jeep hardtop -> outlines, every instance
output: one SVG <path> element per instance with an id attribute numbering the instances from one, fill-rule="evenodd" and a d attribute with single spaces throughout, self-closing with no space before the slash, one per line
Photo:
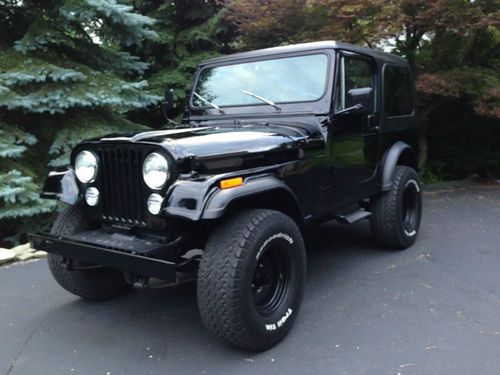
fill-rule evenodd
<path id="1" fill-rule="evenodd" d="M 81 142 L 71 153 L 71 165 L 64 169 L 49 172 L 41 197 L 60 200 L 68 205 L 55 221 L 50 233 L 31 234 L 33 248 L 47 251 L 50 269 L 57 282 L 68 291 L 89 300 L 105 300 L 126 292 L 133 286 L 169 285 L 196 279 L 199 310 L 204 324 L 212 334 L 239 348 L 258 351 L 270 348 L 283 338 L 297 317 L 302 298 L 306 271 L 306 254 L 302 234 L 313 225 L 334 219 L 347 224 L 369 218 L 375 243 L 384 248 L 403 249 L 413 244 L 419 230 L 422 202 L 417 161 L 418 122 L 415 111 L 415 89 L 409 64 L 403 58 L 376 50 L 330 41 L 265 49 L 220 57 L 202 62 L 197 69 L 181 123 L 163 129 L 131 134 L 116 134 Z M 172 92 L 167 89 L 163 108 L 168 113 L 172 104 Z"/>

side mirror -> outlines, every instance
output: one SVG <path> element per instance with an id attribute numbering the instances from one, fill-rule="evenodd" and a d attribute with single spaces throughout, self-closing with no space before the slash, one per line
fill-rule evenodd
<path id="1" fill-rule="evenodd" d="M 173 106 L 173 89 L 169 88 L 167 88 L 164 93 L 164 100 L 162 103 L 162 108 L 164 116 L 168 121 L 169 119 L 169 112 L 172 110 Z"/>
<path id="2" fill-rule="evenodd" d="M 358 107 L 360 111 L 364 112 L 369 113 L 373 112 L 374 108 L 373 109 L 374 98 L 373 89 L 370 87 L 361 87 L 363 88 L 350 89 L 347 93 L 347 107 Z"/>

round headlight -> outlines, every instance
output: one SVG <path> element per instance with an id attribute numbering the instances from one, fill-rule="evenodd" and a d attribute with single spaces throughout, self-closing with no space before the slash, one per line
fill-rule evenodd
<path id="1" fill-rule="evenodd" d="M 87 189 L 85 193 L 85 197 L 86 203 L 90 206 L 96 206 L 99 200 L 99 193 L 98 189 L 94 187 L 91 187 Z"/>
<path id="2" fill-rule="evenodd" d="M 162 204 L 163 202 L 163 198 L 158 194 L 154 193 L 149 196 L 149 197 L 147 201 L 147 206 L 150 213 L 154 215 L 158 215 L 161 209 Z"/>
<path id="3" fill-rule="evenodd" d="M 78 179 L 83 183 L 90 183 L 94 181 L 97 175 L 98 165 L 96 156 L 92 152 L 88 151 L 81 151 L 77 156 L 75 160 L 75 172 Z"/>
<path id="4" fill-rule="evenodd" d="M 163 187 L 167 180 L 169 176 L 169 167 L 166 158 L 161 155 L 157 153 L 150 153 L 146 158 L 143 164 L 143 177 L 146 184 L 152 189 L 158 190 Z"/>

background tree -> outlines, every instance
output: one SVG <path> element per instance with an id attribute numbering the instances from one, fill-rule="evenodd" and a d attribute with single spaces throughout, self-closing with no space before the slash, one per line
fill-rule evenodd
<path id="1" fill-rule="evenodd" d="M 259 1 L 233 0 L 229 3 L 227 19 L 238 29 L 239 48 L 261 48 L 282 44 L 319 40 L 337 40 L 381 48 L 406 57 L 416 76 L 420 97 L 419 113 L 423 124 L 421 135 L 421 165 L 425 166 L 424 173 L 427 179 L 439 174 L 443 178 L 464 178 L 475 173 L 488 177 L 500 175 L 500 158 L 498 146 L 500 139 L 500 104 L 499 45 L 500 3 L 496 0 L 435 0 L 311 0 L 307 1 L 281 0 Z M 287 15 L 293 8 L 294 18 Z M 428 152 L 431 157 L 427 164 Z M 278 27 L 270 26 L 277 22 Z"/>
<path id="2" fill-rule="evenodd" d="M 135 124 L 126 119 L 124 114 L 131 109 L 144 108 L 157 102 L 161 98 L 145 91 L 148 82 L 135 79 L 144 72 L 148 66 L 126 50 L 158 35 L 150 28 L 155 20 L 134 12 L 131 6 L 120 4 L 113 0 L 20 1 L 12 0 L 1 0 L 0 5 L 0 130 L 1 135 L 0 152 L 0 218 L 3 222 L 1 239 L 10 233 L 24 233 L 20 226 L 26 226 L 26 218 L 54 210 L 54 203 L 39 200 L 40 182 L 48 163 L 52 167 L 67 164 L 69 151 L 81 139 L 125 129 L 136 128 Z"/>
<path id="3" fill-rule="evenodd" d="M 364 44 L 374 48 L 385 37 L 392 35 L 394 31 L 393 19 L 395 6 L 390 2 L 379 0 L 364 1 L 360 0 L 311 0 L 307 1 L 289 0 L 254 1 L 246 0 L 233 0 L 228 3 L 228 11 L 226 17 L 228 21 L 234 24 L 238 31 L 239 46 L 246 48 L 261 48 L 277 45 L 322 40 L 339 40 L 357 44 Z"/>
<path id="4" fill-rule="evenodd" d="M 415 55 L 415 63 L 419 76 L 417 84 L 420 93 L 421 111 L 428 147 L 427 169 L 444 178 L 464 178 L 473 174 L 491 178 L 500 175 L 500 97 L 500 33 L 498 27 L 500 23 L 500 2 L 479 0 L 474 2 L 458 2 L 454 11 L 450 10 L 437 24 L 428 37 L 417 49 Z M 434 17 L 432 13 L 428 13 L 429 22 Z"/>
<path id="5" fill-rule="evenodd" d="M 150 64 L 151 68 L 146 73 L 145 77 L 149 82 L 154 93 L 163 96 L 164 90 L 168 87 L 174 90 L 174 98 L 176 109 L 175 114 L 180 115 L 184 107 L 186 95 L 191 86 L 192 80 L 197 66 L 202 60 L 232 51 L 232 29 L 225 20 L 225 2 L 215 0 L 167 1 L 141 0 L 134 3 L 139 12 L 157 20 L 153 27 L 160 38 L 148 40 L 140 48 L 136 48 L 134 52 Z M 160 126 L 166 123 L 159 107 L 144 111 L 136 111 L 135 116 L 146 121 L 153 126 Z"/>

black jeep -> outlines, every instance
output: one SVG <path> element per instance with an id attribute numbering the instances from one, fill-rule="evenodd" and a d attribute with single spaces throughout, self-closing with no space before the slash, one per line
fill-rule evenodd
<path id="1" fill-rule="evenodd" d="M 374 239 L 380 246 L 397 249 L 407 248 L 414 243 L 419 229 L 422 201 L 417 169 L 418 122 L 415 113 L 415 91 L 408 63 L 400 57 L 374 50 L 336 42 L 320 42 L 254 51 L 204 61 L 197 70 L 182 123 L 170 128 L 133 134 L 118 134 L 82 142 L 72 151 L 71 164 L 66 170 L 50 172 L 41 196 L 66 202 L 69 206 L 55 221 L 50 234 L 33 234 L 30 239 L 34 248 L 47 251 L 50 270 L 59 284 L 70 292 L 89 300 L 105 300 L 130 290 L 133 285 L 173 284 L 197 278 L 197 292 L 200 314 L 208 330 L 223 340 L 243 349 L 264 350 L 278 343 L 291 327 L 299 311 L 305 282 L 306 256 L 302 234 L 309 226 L 333 219 L 350 224 L 366 218 L 370 220 Z M 171 104 L 171 93 L 167 90 L 165 108 Z"/>

